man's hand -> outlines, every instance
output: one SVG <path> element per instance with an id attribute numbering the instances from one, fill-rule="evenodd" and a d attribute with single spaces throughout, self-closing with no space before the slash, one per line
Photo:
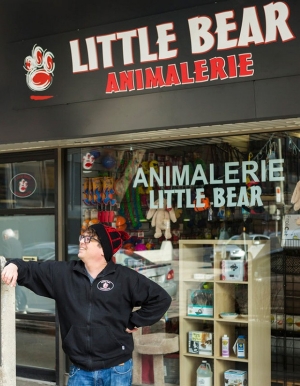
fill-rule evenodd
<path id="1" fill-rule="evenodd" d="M 17 283 L 18 273 L 18 268 L 16 264 L 11 263 L 4 267 L 4 268 L 2 271 L 1 277 L 3 282 L 4 283 L 11 286 L 11 287 L 15 287 Z"/>
<path id="2" fill-rule="evenodd" d="M 132 333 L 138 330 L 138 327 L 134 327 L 133 329 L 128 329 L 127 327 L 125 331 L 128 333 Z"/>

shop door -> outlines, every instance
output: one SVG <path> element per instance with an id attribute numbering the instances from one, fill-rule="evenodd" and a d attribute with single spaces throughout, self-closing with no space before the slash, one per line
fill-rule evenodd
<path id="1" fill-rule="evenodd" d="M 31 153 L 9 161 L 6 156 L 4 163 L 0 156 L 0 249 L 1 253 L 8 261 L 14 258 L 20 258 L 26 261 L 34 261 L 43 262 L 57 259 L 57 252 L 55 235 L 56 223 L 55 203 L 56 199 L 56 175 L 55 170 L 56 160 L 54 152 L 45 153 Z M 16 336 L 17 376 L 50 381 L 56 381 L 57 375 L 55 371 L 57 367 L 57 346 L 55 313 L 55 304 L 54 300 L 36 295 L 26 287 L 16 286 Z"/>

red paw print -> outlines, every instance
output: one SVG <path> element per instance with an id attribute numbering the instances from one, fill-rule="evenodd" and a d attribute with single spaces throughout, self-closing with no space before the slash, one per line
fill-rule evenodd
<path id="1" fill-rule="evenodd" d="M 32 50 L 32 55 L 25 58 L 24 63 L 24 68 L 27 72 L 26 77 L 26 81 L 29 88 L 34 91 L 43 91 L 47 89 L 51 86 L 53 79 L 54 74 L 53 73 L 55 66 L 54 60 L 54 55 L 50 51 L 44 50 L 39 46 L 35 45 Z"/>

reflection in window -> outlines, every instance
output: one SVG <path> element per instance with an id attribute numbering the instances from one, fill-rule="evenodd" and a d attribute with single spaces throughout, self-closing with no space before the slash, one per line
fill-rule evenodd
<path id="1" fill-rule="evenodd" d="M 22 320 L 16 319 L 16 359 L 18 365 L 38 367 L 38 368 L 55 369 L 55 322 L 49 322 Z"/>
<path id="2" fill-rule="evenodd" d="M 54 207 L 55 187 L 55 173 L 54 160 L 46 160 L 44 161 L 39 161 L 21 162 L 4 164 L 0 164 L 0 208 L 4 209 L 25 208 L 39 208 Z"/>

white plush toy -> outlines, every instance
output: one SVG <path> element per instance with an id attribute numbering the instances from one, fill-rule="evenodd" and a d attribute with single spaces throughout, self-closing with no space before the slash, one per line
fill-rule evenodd
<path id="1" fill-rule="evenodd" d="M 297 211 L 300 209 L 300 181 L 297 182 L 299 183 L 297 183 L 291 198 L 291 203 L 294 204 L 294 210 Z"/>
<path id="2" fill-rule="evenodd" d="M 147 214 L 147 218 L 148 220 L 152 218 L 151 225 L 155 228 L 155 232 L 154 237 L 159 239 L 162 235 L 162 231 L 164 231 L 164 235 L 166 239 L 171 239 L 172 237 L 170 222 L 171 221 L 175 223 L 177 220 L 175 214 L 175 212 L 173 208 L 169 209 L 167 209 L 166 202 L 166 200 L 164 200 L 164 208 L 152 209 L 149 210 Z M 157 206 L 159 201 L 158 200 L 154 202 Z"/>

